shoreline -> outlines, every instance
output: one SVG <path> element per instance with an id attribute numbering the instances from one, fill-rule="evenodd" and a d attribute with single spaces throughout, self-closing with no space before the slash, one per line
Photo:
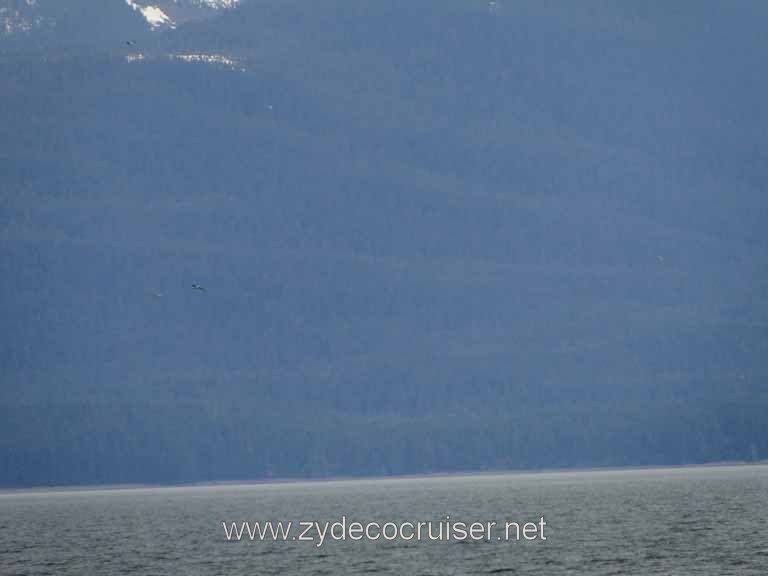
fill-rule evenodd
<path id="1" fill-rule="evenodd" d="M 147 491 L 212 488 L 262 487 L 294 485 L 325 485 L 335 483 L 355 483 L 396 482 L 437 479 L 483 478 L 510 476 L 542 476 L 571 474 L 620 473 L 650 471 L 677 471 L 736 468 L 768 467 L 768 459 L 757 461 L 723 461 L 695 464 L 588 467 L 507 470 L 490 470 L 360 476 L 334 476 L 315 478 L 276 478 L 246 479 L 177 483 L 140 483 L 77 485 L 60 485 L 0 488 L 0 498 L 11 496 L 112 492 Z"/>

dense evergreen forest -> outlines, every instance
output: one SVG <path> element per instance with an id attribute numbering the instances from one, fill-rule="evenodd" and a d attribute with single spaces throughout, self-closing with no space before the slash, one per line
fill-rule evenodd
<path id="1" fill-rule="evenodd" d="M 768 128 L 765 25 L 768 7 L 764 2 L 570 2 L 442 0 L 250 0 L 214 18 L 188 22 L 174 30 L 149 32 L 137 13 L 116 0 L 88 13 L 88 2 L 41 2 L 46 25 L 0 38 L 0 486 L 161 482 L 583 466 L 671 464 L 768 458 Z"/>

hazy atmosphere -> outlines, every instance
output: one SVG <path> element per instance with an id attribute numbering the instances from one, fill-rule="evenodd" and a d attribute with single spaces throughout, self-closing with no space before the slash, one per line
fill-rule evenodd
<path id="1" fill-rule="evenodd" d="M 169 483 L 756 461 L 768 459 L 768 80 L 767 3 L 761 1 L 587 2 L 454 0 L 170 2 L 0 0 L 0 487 Z"/>

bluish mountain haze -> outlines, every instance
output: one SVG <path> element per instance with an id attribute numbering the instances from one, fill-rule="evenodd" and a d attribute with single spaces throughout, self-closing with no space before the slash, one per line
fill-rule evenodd
<path id="1" fill-rule="evenodd" d="M 42 2 L 28 8 L 47 25 L 8 28 L 0 41 L 0 485 L 148 482 L 637 464 L 667 464 L 768 458 L 768 152 L 768 81 L 766 75 L 768 5 L 763 2 L 531 2 L 454 0 L 323 1 L 255 0 L 155 31 L 125 2 Z"/>

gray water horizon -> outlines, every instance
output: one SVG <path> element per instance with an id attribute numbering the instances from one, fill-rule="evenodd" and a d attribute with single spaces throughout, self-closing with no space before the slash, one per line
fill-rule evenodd
<path id="1" fill-rule="evenodd" d="M 0 494 L 0 567 L 3 574 L 89 575 L 94 574 L 501 574 L 768 574 L 768 464 L 479 474 L 157 487 L 135 487 L 6 491 Z M 349 525 L 354 522 L 396 525 L 426 523 L 446 527 L 445 539 L 376 539 L 349 539 Z M 226 527 L 291 521 L 291 529 L 285 539 L 237 537 Z M 447 525 L 496 522 L 490 538 L 448 539 Z M 535 523 L 545 521 L 544 537 L 530 540 L 501 537 L 505 523 Z M 296 537 L 310 522 L 327 529 L 322 543 L 314 527 L 301 539 Z M 344 520 L 345 526 L 334 533 L 345 540 L 333 540 L 326 527 Z"/>

